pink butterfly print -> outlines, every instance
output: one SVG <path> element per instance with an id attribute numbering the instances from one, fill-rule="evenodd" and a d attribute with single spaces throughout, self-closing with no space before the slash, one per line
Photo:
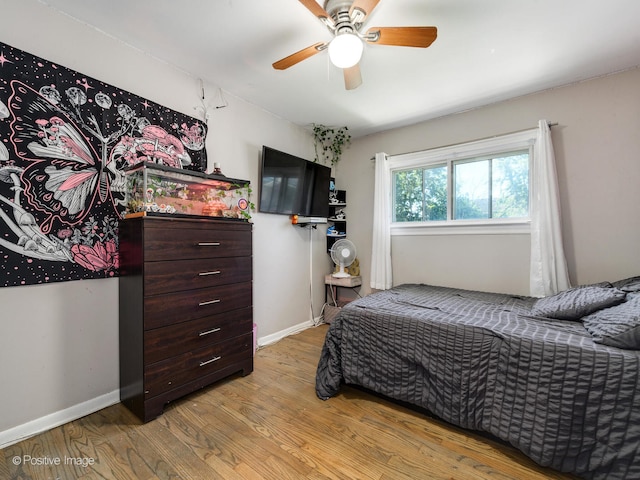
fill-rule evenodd
<path id="1" fill-rule="evenodd" d="M 40 228 L 44 233 L 48 233 L 57 219 L 67 226 L 79 223 L 89 212 L 96 203 L 111 203 L 116 214 L 115 207 L 109 186 L 111 178 L 119 176 L 116 166 L 107 158 L 102 161 L 76 125 L 60 108 L 51 103 L 34 90 L 18 81 L 13 81 L 10 102 L 10 111 L 15 115 L 12 124 L 12 139 L 19 157 L 30 162 L 22 174 L 22 179 L 25 185 L 25 193 L 30 205 L 45 216 Z"/>

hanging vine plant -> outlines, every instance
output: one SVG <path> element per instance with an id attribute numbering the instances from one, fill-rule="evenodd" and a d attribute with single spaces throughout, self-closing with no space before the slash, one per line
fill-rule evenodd
<path id="1" fill-rule="evenodd" d="M 351 136 L 348 132 L 348 127 L 344 126 L 339 128 L 326 126 L 321 124 L 313 124 L 314 143 L 315 151 L 315 162 L 327 163 L 329 162 L 333 165 L 337 164 L 341 157 L 344 148 L 350 144 Z"/>

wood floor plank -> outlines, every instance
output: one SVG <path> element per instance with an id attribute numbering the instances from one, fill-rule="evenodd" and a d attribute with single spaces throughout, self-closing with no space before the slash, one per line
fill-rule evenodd
<path id="1" fill-rule="evenodd" d="M 10 478 L 9 467 L 9 462 L 11 462 L 11 459 L 8 459 L 6 455 L 1 455 L 0 453 L 0 478 Z"/>
<path id="2" fill-rule="evenodd" d="M 327 327 L 323 325 L 291 336 L 257 351 L 253 373 L 245 377 L 237 375 L 168 405 L 161 417 L 143 425 L 123 405 L 119 404 L 5 448 L 0 456 L 0 477 L 13 480 L 40 479 L 189 480 L 193 479 L 214 480 L 256 479 L 261 480 L 305 480 L 499 479 L 503 480 L 546 479 L 566 480 L 573 477 L 540 467 L 513 448 L 493 439 L 452 426 L 423 412 L 346 385 L 336 397 L 323 401 L 315 396 L 315 373 Z M 52 466 L 13 464 L 13 457 L 24 459 L 28 455 L 34 458 L 91 458 L 96 463 L 87 467 L 70 464 Z"/>

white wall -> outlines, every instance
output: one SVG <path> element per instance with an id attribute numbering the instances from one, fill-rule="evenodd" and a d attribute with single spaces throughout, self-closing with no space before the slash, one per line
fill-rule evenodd
<path id="1" fill-rule="evenodd" d="M 355 140 L 347 150 L 337 169 L 337 176 L 348 197 L 349 236 L 357 245 L 363 274 L 364 290 L 369 292 L 373 188 L 374 168 L 370 158 L 377 152 L 397 154 L 455 144 L 535 127 L 540 119 L 559 123 L 552 130 L 561 194 L 564 241 L 570 276 L 574 285 L 640 275 L 640 214 L 640 88 L 640 68 L 629 71 L 535 94 Z M 461 236 L 443 235 L 439 236 L 393 236 L 392 243 L 394 283 L 420 282 L 484 290 L 528 294 L 529 235 L 485 235 Z M 394 101 L 391 94 L 384 101 Z"/>
<path id="2" fill-rule="evenodd" d="M 1 333 L 0 339 L 0 446 L 22 436 L 118 401 L 118 279 L 103 279 L 34 286 L 0 288 Z M 35 0 L 7 1 L 1 2 L 2 20 L 1 41 L 189 115 L 198 116 L 196 108 L 201 105 L 199 80 L 63 15 Z M 291 226 L 288 217 L 254 213 L 254 315 L 259 337 L 271 340 L 282 334 L 308 324 L 310 320 L 310 253 L 312 249 L 314 317 L 319 315 L 324 296 L 323 277 L 327 269 L 323 229 L 313 231 Z M 309 132 L 229 95 L 224 94 L 229 107 L 211 110 L 207 147 L 210 170 L 214 161 L 220 163 L 224 173 L 232 177 L 250 180 L 257 192 L 260 150 L 263 144 L 307 158 L 313 157 L 313 138 Z M 210 107 L 216 104 L 217 86 L 205 83 L 205 91 L 210 93 Z"/>

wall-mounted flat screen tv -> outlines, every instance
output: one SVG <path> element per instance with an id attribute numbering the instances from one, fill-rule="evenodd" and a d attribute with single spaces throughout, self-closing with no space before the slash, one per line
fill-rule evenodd
<path id="1" fill-rule="evenodd" d="M 331 168 L 263 145 L 261 164 L 260 179 L 260 192 L 258 210 L 265 213 L 308 216 L 313 217 L 327 217 L 329 212 L 329 192 Z"/>

